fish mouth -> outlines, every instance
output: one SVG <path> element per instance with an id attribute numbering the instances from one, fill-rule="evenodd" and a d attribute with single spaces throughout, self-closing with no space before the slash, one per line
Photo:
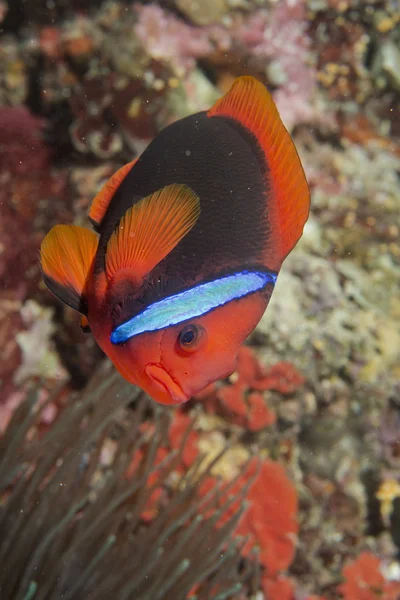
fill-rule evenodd
<path id="1" fill-rule="evenodd" d="M 191 395 L 186 394 L 181 387 L 169 374 L 162 366 L 154 364 L 148 364 L 145 368 L 145 372 L 149 377 L 157 386 L 161 390 L 169 395 L 170 400 L 162 403 L 171 404 L 180 404 L 186 402 L 190 399 Z"/>

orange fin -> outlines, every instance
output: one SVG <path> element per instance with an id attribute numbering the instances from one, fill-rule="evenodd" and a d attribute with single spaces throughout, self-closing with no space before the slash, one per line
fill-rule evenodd
<path id="1" fill-rule="evenodd" d="M 121 183 L 138 159 L 135 159 L 121 168 L 106 182 L 93 200 L 88 213 L 89 218 L 95 227 L 97 227 L 101 224 L 111 200 Z"/>
<path id="2" fill-rule="evenodd" d="M 90 272 L 98 244 L 98 238 L 95 233 L 85 228 L 72 225 L 57 225 L 51 229 L 42 242 L 40 251 L 41 257 L 41 266 L 46 284 L 56 297 L 79 312 L 85 313 L 86 302 L 84 296 L 87 279 Z"/>
<path id="3" fill-rule="evenodd" d="M 83 333 L 90 333 L 91 330 L 90 329 L 89 323 L 87 317 L 84 315 L 83 314 L 80 320 L 80 326 L 82 330 Z"/>
<path id="4" fill-rule="evenodd" d="M 304 225 L 308 217 L 310 205 L 310 195 L 304 171 L 292 139 L 282 122 L 272 97 L 262 83 L 250 76 L 242 76 L 235 81 L 230 91 L 220 99 L 214 105 L 208 112 L 208 117 L 219 116 L 229 117 L 239 122 L 250 131 L 255 137 L 264 154 L 269 173 L 276 205 L 276 209 L 271 214 L 273 227 L 275 219 L 273 213 L 276 212 L 276 220 L 279 228 L 280 262 L 287 256 L 302 235 Z"/>
<path id="5" fill-rule="evenodd" d="M 110 281 L 117 272 L 127 268 L 132 270 L 134 277 L 140 280 L 156 266 L 179 242 L 190 230 L 196 222 L 200 213 L 200 201 L 198 197 L 188 186 L 180 184 L 171 184 L 142 199 L 128 210 L 107 244 L 106 261 L 106 276 Z"/>

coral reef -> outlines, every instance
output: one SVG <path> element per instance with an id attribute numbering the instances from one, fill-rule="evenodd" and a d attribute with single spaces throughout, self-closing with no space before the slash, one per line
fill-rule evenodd
<path id="1" fill-rule="evenodd" d="M 399 316 L 400 251 L 398 218 L 400 203 L 400 9 L 394 0 L 238 0 L 98 1 L 62 0 L 41 6 L 33 0 L 0 1 L 0 420 L 3 473 L 11 475 L 0 501 L 2 567 L 1 584 L 4 597 L 38 600 L 60 592 L 71 598 L 95 587 L 104 574 L 98 598 L 120 589 L 127 599 L 140 583 L 140 593 L 169 597 L 286 600 L 398 600 L 400 576 L 400 351 Z M 302 159 L 312 193 L 312 212 L 299 245 L 285 262 L 265 316 L 240 353 L 236 372 L 167 416 L 115 379 L 100 381 L 98 370 L 87 391 L 82 392 L 103 356 L 89 335 L 82 334 L 75 313 L 56 302 L 43 286 L 37 258 L 42 237 L 55 223 L 87 224 L 88 205 L 106 179 L 122 165 L 137 156 L 162 127 L 186 115 L 206 109 L 242 74 L 253 74 L 270 88 Z M 179 544 L 189 544 L 187 566 Z M 116 499 L 109 514 L 105 509 L 111 494 Z M 128 552 L 140 566 L 125 563 Z M 86 559 L 77 564 L 72 555 L 77 552 Z M 35 385 L 37 404 L 29 406 Z M 65 577 L 57 580 L 62 560 Z M 30 535 L 17 537 L 22 528 Z"/>

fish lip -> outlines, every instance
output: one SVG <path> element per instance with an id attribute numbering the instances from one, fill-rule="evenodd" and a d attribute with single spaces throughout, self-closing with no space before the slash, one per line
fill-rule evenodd
<path id="1" fill-rule="evenodd" d="M 161 365 L 157 364 L 148 364 L 145 368 L 146 374 L 160 387 L 170 395 L 173 404 L 181 404 L 188 401 L 191 396 L 184 392 L 181 387 Z"/>

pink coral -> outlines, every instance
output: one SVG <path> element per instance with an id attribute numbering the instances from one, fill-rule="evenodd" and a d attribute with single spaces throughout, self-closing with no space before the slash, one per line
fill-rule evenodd
<path id="1" fill-rule="evenodd" d="M 278 88 L 274 95 L 284 122 L 290 128 L 297 123 L 308 121 L 315 116 L 311 103 L 315 85 L 315 71 L 309 64 L 309 49 L 310 41 L 306 31 L 306 3 L 302 0 L 280 0 L 272 10 L 259 9 L 246 16 L 237 14 L 226 24 L 219 23 L 204 27 L 192 27 L 159 6 L 153 5 L 135 5 L 138 20 L 135 26 L 135 32 L 149 55 L 154 59 L 169 62 L 180 76 L 195 68 L 196 60 L 207 56 L 219 60 L 227 55 L 236 56 L 247 63 L 250 69 L 260 74 L 265 73 L 268 81 Z"/>
<path id="2" fill-rule="evenodd" d="M 135 10 L 138 16 L 138 20 L 135 26 L 135 32 L 150 56 L 157 60 L 164 60 L 168 62 L 176 69 L 184 73 L 195 66 L 195 60 L 205 56 L 213 50 L 205 29 L 190 26 L 158 6 L 153 4 L 144 6 L 137 4 Z"/>
<path id="3" fill-rule="evenodd" d="M 286 80 L 274 94 L 274 98 L 284 122 L 290 128 L 299 123 L 312 120 L 314 116 L 312 105 L 312 96 L 316 89 L 315 72 L 308 64 L 308 57 L 309 39 L 305 31 L 305 4 L 298 2 L 297 9 L 291 9 L 289 0 L 278 4 L 271 22 L 271 26 L 267 31 L 266 40 L 269 46 L 271 58 L 277 61 L 285 74 Z"/>
<path id="4" fill-rule="evenodd" d="M 15 175 L 30 174 L 36 171 L 42 170 L 47 168 L 49 164 L 50 153 L 44 142 L 43 133 L 45 121 L 32 115 L 28 109 L 19 105 L 18 107 L 0 107 L 0 160 L 1 170 L 6 171 L 10 171 Z"/>
<path id="5" fill-rule="evenodd" d="M 290 128 L 299 123 L 311 120 L 313 116 L 313 111 L 311 105 L 312 96 L 315 89 L 315 74 L 313 69 L 308 65 L 310 41 L 306 32 L 306 4 L 301 0 L 281 0 L 268 16 L 262 10 L 253 15 L 238 31 L 238 39 L 249 46 L 251 54 L 257 60 L 268 61 L 269 65 L 267 69 L 268 76 L 272 83 L 280 87 L 273 95 L 285 125 Z"/>

